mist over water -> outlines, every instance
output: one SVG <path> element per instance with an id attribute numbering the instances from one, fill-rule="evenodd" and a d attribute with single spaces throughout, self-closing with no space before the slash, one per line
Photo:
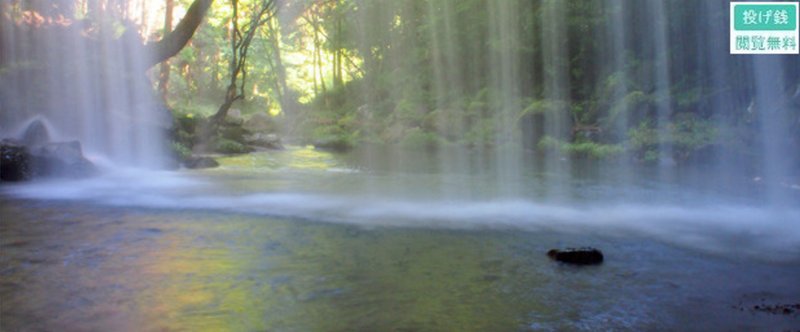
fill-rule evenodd
<path id="1" fill-rule="evenodd" d="M 552 191 L 537 187 L 542 183 L 551 183 L 548 174 L 532 172 L 498 189 L 496 173 L 491 169 L 442 172 L 435 154 L 400 151 L 381 154 L 381 160 L 403 159 L 406 164 L 372 164 L 362 159 L 366 154 L 374 158 L 377 152 L 355 153 L 344 157 L 307 148 L 292 148 L 283 152 L 262 153 L 222 159 L 223 165 L 220 169 L 198 172 L 146 171 L 139 169 L 114 169 L 99 177 L 82 181 L 47 181 L 4 188 L 3 192 L 21 198 L 76 201 L 112 206 L 243 214 L 356 225 L 368 228 L 391 226 L 398 227 L 476 230 L 487 229 L 501 230 L 552 231 L 571 234 L 593 234 L 607 236 L 644 236 L 655 240 L 712 253 L 745 256 L 772 261 L 794 260 L 800 252 L 800 209 L 786 206 L 776 207 L 760 198 L 763 191 L 728 193 L 724 187 L 711 189 L 709 185 L 691 185 L 694 175 L 684 177 L 685 185 L 669 185 L 653 180 L 622 186 L 600 174 L 578 174 L 561 188 L 558 197 L 552 197 Z M 784 192 L 796 202 L 800 201 L 800 196 L 788 189 Z"/>
<path id="2" fill-rule="evenodd" d="M 36 178 L 28 182 L 0 182 L 0 330 L 246 330 L 536 330 L 551 331 L 644 330 L 788 330 L 797 327 L 798 309 L 800 260 L 800 62 L 797 57 L 728 55 L 728 0 L 606 0 L 598 1 L 528 0 L 401 0 L 278 1 L 274 30 L 256 37 L 249 58 L 266 65 L 270 40 L 286 66 L 290 82 L 304 75 L 300 55 L 312 55 L 314 97 L 293 120 L 324 123 L 315 128 L 363 141 L 352 150 L 329 152 L 285 134 L 286 149 L 214 157 L 221 166 L 204 170 L 164 169 L 175 162 L 168 146 L 192 148 L 179 139 L 199 133 L 171 127 L 173 120 L 147 78 L 149 58 L 136 24 L 110 17 L 77 18 L 20 12 L 25 8 L 73 8 L 77 1 L 0 1 L 0 138 L 24 139 L 28 127 L 43 127 L 52 142 L 80 140 L 85 155 L 101 172 L 86 179 Z M 216 1 L 205 23 L 207 27 L 193 51 L 228 45 L 226 22 L 231 3 Z M 551 260 L 547 250 L 586 246 L 600 249 L 605 257 L 601 265 L 577 266 Z M 181 63 L 181 72 L 224 70 L 224 52 L 216 51 L 215 63 Z M 323 64 L 331 54 L 335 76 L 326 88 Z M 169 83 L 181 94 L 198 95 L 186 80 Z M 298 42 L 313 32 L 314 50 L 297 50 Z M 109 12 L 134 2 L 101 1 Z M 198 114 L 175 114 L 195 126 L 203 120 Z M 245 123 L 253 110 L 243 107 L 234 120 Z M 259 98 L 270 95 L 269 82 L 258 82 Z M 284 99 L 297 97 L 283 81 Z M 249 81 L 270 76 L 253 70 Z M 277 134 L 301 132 L 305 129 L 285 128 Z M 361 74 L 344 73 L 352 64 Z M 285 99 L 265 102 L 292 106 Z"/>
<path id="3" fill-rule="evenodd" d="M 635 233 L 710 251 L 736 250 L 767 257 L 796 255 L 800 246 L 796 142 L 787 141 L 791 129 L 785 120 L 797 110 L 785 72 L 793 64 L 784 57 L 743 57 L 731 60 L 723 41 L 727 18 L 685 22 L 669 1 L 624 2 L 608 0 L 591 6 L 609 18 L 601 31 L 586 31 L 607 47 L 589 63 L 572 63 L 575 51 L 567 42 L 571 35 L 564 1 L 543 1 L 534 16 L 519 11 L 520 4 L 510 1 L 488 2 L 486 40 L 464 40 L 459 31 L 458 0 L 430 1 L 426 9 L 432 13 L 426 32 L 430 35 L 432 90 L 437 107 L 436 126 L 442 135 L 460 138 L 474 134 L 481 123 L 447 113 L 471 107 L 457 102 L 461 95 L 488 95 L 486 122 L 493 126 L 492 146 L 439 147 L 417 154 L 398 154 L 367 148 L 343 158 L 304 147 L 234 159 L 246 164 L 228 164 L 215 171 L 145 171 L 165 164 L 164 133 L 168 122 L 144 75 L 142 42 L 132 29 L 119 36 L 107 28 L 46 22 L 34 30 L 30 23 L 3 22 L 2 54 L 5 63 L 34 64 L 41 69 L 8 68 L 0 93 L 0 107 L 16 111 L 2 113 L 2 134 L 16 135 L 33 119 L 43 119 L 57 140 L 78 139 L 93 160 L 107 166 L 104 175 L 81 181 L 45 181 L 3 188 L 4 192 L 24 198 L 79 200 L 104 204 L 165 209 L 193 209 L 265 215 L 372 226 L 545 229 L 572 232 Z M 576 160 L 550 150 L 532 154 L 531 137 L 564 140 L 578 133 L 570 116 L 579 82 L 571 81 L 569 72 L 590 65 L 609 78 L 606 106 L 620 109 L 604 135 L 623 138 L 645 112 L 655 112 L 656 164 L 646 168 L 633 158 L 611 163 Z M 683 168 L 677 165 L 672 122 L 676 120 L 674 91 L 683 78 L 675 74 L 692 70 L 708 73 L 704 87 L 720 90 L 706 103 L 708 118 L 721 124 L 729 123 L 728 113 L 747 104 L 757 130 L 757 153 L 744 157 L 722 149 L 703 154 L 704 160 Z M 655 99 L 651 108 L 640 110 L 630 101 L 635 80 Z M 520 118 L 521 97 L 537 90 L 543 106 Z M 742 79 L 753 81 L 745 95 L 725 89 L 725 82 Z M 647 54 L 654 62 L 636 67 L 627 65 L 632 54 Z M 706 39 L 681 40 L 681 30 L 708 31 Z M 523 31 L 521 22 L 534 18 L 539 31 Z M 697 68 L 681 68 L 688 57 L 702 58 Z M 493 65 L 490 73 L 471 73 L 484 61 Z M 368 104 L 379 94 L 368 86 L 362 92 Z M 697 7 L 725 6 L 727 1 L 705 1 Z M 523 58 L 518 49 L 533 49 L 536 59 Z M 525 45 L 522 37 L 536 33 L 537 44 Z M 484 77 L 487 87 L 464 77 Z M 390 50 L 400 57 L 409 50 L 397 47 Z M 468 59 L 456 56 L 466 49 L 472 50 Z M 408 64 L 396 63 L 400 72 Z"/>

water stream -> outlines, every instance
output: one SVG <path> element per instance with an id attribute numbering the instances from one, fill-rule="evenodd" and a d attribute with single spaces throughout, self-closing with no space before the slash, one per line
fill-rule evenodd
<path id="1" fill-rule="evenodd" d="M 673 25 L 689 10 L 727 6 L 728 2 L 606 1 L 586 5 L 609 20 L 591 34 L 610 47 L 576 65 L 568 39 L 575 34 L 564 1 L 519 2 L 486 1 L 484 40 L 464 40 L 464 6 L 453 0 L 432 0 L 417 8 L 369 7 L 353 15 L 382 14 L 394 21 L 397 36 L 385 50 L 387 64 L 400 72 L 415 69 L 408 36 L 428 33 L 430 76 L 411 91 L 391 90 L 385 95 L 425 92 L 435 110 L 410 107 L 396 112 L 428 112 L 440 136 L 457 141 L 471 135 L 488 135 L 488 145 L 453 144 L 415 150 L 366 143 L 347 153 L 324 152 L 308 146 L 218 158 L 222 167 L 206 170 L 158 170 L 167 163 L 165 133 L 170 121 L 144 75 L 142 42 L 133 28 L 92 26 L 86 21 L 0 22 L 0 138 L 15 137 L 34 118 L 46 123 L 54 140 L 79 140 L 102 174 L 83 180 L 46 179 L 0 185 L 0 330 L 255 331 L 441 330 L 445 331 L 562 330 L 784 330 L 798 327 L 798 314 L 772 314 L 755 306 L 797 303 L 800 298 L 800 188 L 796 180 L 798 157 L 789 120 L 796 111 L 791 74 L 797 60 L 780 57 L 730 58 L 725 43 L 727 17 Z M 604 106 L 621 110 L 605 130 L 622 147 L 630 129 L 649 115 L 653 120 L 655 164 L 629 157 L 610 162 L 576 158 L 526 144 L 533 137 L 566 140 L 574 133 L 572 114 L 582 82 L 569 79 L 585 64 L 610 81 Z M 684 111 L 722 127 L 733 119 L 748 119 L 745 143 L 758 147 L 749 155 L 719 149 L 700 154 L 706 161 L 679 165 L 672 126 L 678 122 L 676 93 L 687 71 L 708 74 L 697 86 L 707 96 L 703 110 Z M 595 246 L 606 252 L 605 264 L 579 268 L 550 261 L 545 254 L 551 248 Z M 364 83 L 365 111 L 383 94 Z M 409 24 L 413 11 L 429 11 L 423 30 Z M 523 102 L 545 105 L 530 118 L 522 115 Z M 734 91 L 724 84 L 740 79 L 753 82 L 747 88 Z M 646 107 L 629 102 L 635 92 L 652 100 Z M 700 58 L 695 69 L 680 67 L 692 57 Z M 694 27 L 709 33 L 693 33 L 694 39 L 681 37 Z M 485 62 L 491 63 L 492 72 L 479 72 Z M 368 38 L 368 26 L 356 35 Z M 630 61 L 638 56 L 653 63 Z"/>
<path id="2" fill-rule="evenodd" d="M 0 227 L 0 292 L 3 329 L 30 328 L 48 330 L 62 326 L 92 330 L 337 330 L 396 328 L 426 330 L 644 330 L 680 330 L 790 328 L 798 318 L 757 312 L 753 305 L 793 302 L 800 294 L 797 284 L 800 232 L 785 225 L 800 221 L 800 210 L 773 209 L 758 200 L 759 193 L 730 193 L 704 185 L 663 185 L 649 180 L 624 188 L 605 178 L 599 165 L 574 165 L 575 176 L 564 191 L 569 201 L 547 200 L 547 191 L 536 187 L 548 174 L 533 172 L 515 180 L 515 196 L 497 192 L 492 165 L 473 164 L 463 173 L 443 169 L 435 154 L 384 148 L 338 155 L 300 146 L 283 151 L 222 158 L 222 168 L 205 171 L 159 172 L 135 170 L 114 172 L 86 181 L 45 182 L 3 187 L 0 214 L 4 221 Z M 587 245 L 603 248 L 608 261 L 599 267 L 577 268 L 553 263 L 544 254 L 549 248 Z M 698 176 L 685 174 L 687 184 Z"/>

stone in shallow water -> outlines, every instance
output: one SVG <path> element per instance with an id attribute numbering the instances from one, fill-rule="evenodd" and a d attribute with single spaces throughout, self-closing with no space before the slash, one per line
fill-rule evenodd
<path id="1" fill-rule="evenodd" d="M 218 162 L 214 159 L 210 157 L 192 156 L 183 161 L 183 163 L 186 168 L 193 169 L 213 168 L 219 166 Z"/>
<path id="2" fill-rule="evenodd" d="M 36 146 L 45 144 L 50 142 L 50 136 L 48 131 L 45 125 L 41 120 L 37 119 L 32 122 L 26 129 L 23 135 L 22 139 L 22 143 L 27 146 Z"/>
<path id="3" fill-rule="evenodd" d="M 60 177 L 79 178 L 92 176 L 98 172 L 93 163 L 84 157 L 80 142 L 76 141 L 70 141 L 68 142 L 54 142 L 48 143 L 34 149 L 31 154 L 36 171 L 36 175 L 48 177 Z"/>
<path id="4" fill-rule="evenodd" d="M 0 144 L 0 181 L 20 181 L 29 180 L 36 177 L 58 177 L 79 178 L 91 176 L 97 173 L 96 167 L 83 156 L 81 145 L 78 141 L 46 143 L 30 149 L 18 142 L 10 140 L 3 140 Z"/>
<path id="5" fill-rule="evenodd" d="M 9 140 L 0 141 L 0 181 L 21 181 L 30 179 L 32 174 L 32 169 L 30 165 L 30 156 L 25 146 Z"/>
<path id="6" fill-rule="evenodd" d="M 252 132 L 259 133 L 273 133 L 276 129 L 276 125 L 273 119 L 266 113 L 261 112 L 252 115 L 248 120 L 243 123 L 243 128 Z"/>
<path id="7" fill-rule="evenodd" d="M 284 147 L 279 136 L 275 134 L 267 134 L 258 133 L 245 137 L 246 143 L 253 146 L 276 150 L 283 150 Z"/>
<path id="8" fill-rule="evenodd" d="M 604 257 L 601 251 L 597 249 L 589 247 L 582 248 L 568 248 L 564 250 L 552 249 L 546 254 L 552 259 L 560 262 L 578 265 L 593 265 L 603 263 Z"/>

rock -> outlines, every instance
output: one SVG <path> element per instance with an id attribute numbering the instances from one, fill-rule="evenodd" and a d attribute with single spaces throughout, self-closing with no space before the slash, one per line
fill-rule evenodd
<path id="1" fill-rule="evenodd" d="M 800 315 L 800 303 L 795 304 L 775 304 L 771 305 L 765 304 L 752 306 L 753 310 L 761 312 L 768 313 L 776 315 L 789 315 L 796 316 Z"/>
<path id="2" fill-rule="evenodd" d="M 0 181 L 21 181 L 30 179 L 32 176 L 31 158 L 26 147 L 16 142 L 9 140 L 0 141 Z"/>
<path id="3" fill-rule="evenodd" d="M 548 251 L 547 255 L 554 260 L 565 263 L 579 265 L 593 265 L 603 263 L 604 257 L 601 251 L 597 249 L 589 247 L 585 247 L 577 249 L 573 248 L 568 248 L 564 250 L 554 249 Z"/>
<path id="4" fill-rule="evenodd" d="M 248 120 L 244 122 L 243 127 L 248 130 L 252 132 L 257 132 L 266 133 L 275 132 L 276 126 L 273 119 L 267 114 L 263 112 L 252 114 Z"/>
<path id="5" fill-rule="evenodd" d="M 243 119 L 240 109 L 231 109 L 227 112 L 225 121 L 230 124 L 239 126 L 243 125 L 244 121 L 244 117 Z"/>
<path id="6" fill-rule="evenodd" d="M 42 145 L 50 142 L 50 136 L 48 131 L 42 120 L 36 119 L 28 125 L 24 132 L 22 136 L 22 144 L 30 147 Z"/>
<path id="7" fill-rule="evenodd" d="M 66 177 L 79 178 L 91 176 L 97 173 L 97 170 L 93 163 L 84 157 L 80 142 L 76 141 L 71 141 L 67 142 L 54 142 L 45 144 L 31 150 L 31 158 L 34 168 L 36 176 L 55 177 Z"/>
<path id="8" fill-rule="evenodd" d="M 187 168 L 192 169 L 201 169 L 218 167 L 219 163 L 214 159 L 210 157 L 206 157 L 190 156 L 183 161 L 183 165 Z"/>
<path id="9" fill-rule="evenodd" d="M 245 137 L 245 142 L 250 145 L 261 147 L 269 149 L 279 150 L 283 150 L 284 147 L 279 136 L 275 134 L 267 134 L 258 133 Z"/>
<path id="10" fill-rule="evenodd" d="M 342 137 L 338 137 L 332 136 L 332 137 L 320 139 L 316 140 L 312 143 L 315 149 L 326 151 L 339 152 L 347 152 L 353 148 L 353 144 L 346 139 Z"/>
<path id="11" fill-rule="evenodd" d="M 83 156 L 81 146 L 78 141 L 44 143 L 39 140 L 43 138 L 40 129 L 35 129 L 39 125 L 32 125 L 26 132 L 25 138 L 30 142 L 40 145 L 28 148 L 20 142 L 9 140 L 0 141 L 0 153 L 2 157 L 0 163 L 0 178 L 4 181 L 18 181 L 29 180 L 35 177 L 62 177 L 79 178 L 91 176 L 97 173 L 96 166 Z"/>

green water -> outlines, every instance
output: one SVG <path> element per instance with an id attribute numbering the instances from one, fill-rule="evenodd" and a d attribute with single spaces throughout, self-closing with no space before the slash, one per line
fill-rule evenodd
<path id="1" fill-rule="evenodd" d="M 0 331 L 442 331 L 681 330 L 784 330 L 798 327 L 798 315 L 777 315 L 753 310 L 754 305 L 800 303 L 800 259 L 789 228 L 720 227 L 714 217 L 730 223 L 739 220 L 714 210 L 650 221 L 600 225 L 573 219 L 586 219 L 605 210 L 587 210 L 577 202 L 572 209 L 527 203 L 482 203 L 482 197 L 499 195 L 490 175 L 468 177 L 453 171 L 443 178 L 421 161 L 405 173 L 367 163 L 353 164 L 347 157 L 301 149 L 274 154 L 250 155 L 223 159 L 221 169 L 179 173 L 191 179 L 209 181 L 216 186 L 182 185 L 180 181 L 136 189 L 138 181 L 120 184 L 118 179 L 78 183 L 13 186 L 0 193 Z M 578 268 L 549 261 L 546 250 L 568 246 L 593 246 L 603 249 L 607 261 L 599 266 Z M 586 184 L 591 175 L 572 187 L 587 202 L 604 186 Z M 634 220 L 651 207 L 645 206 L 613 212 L 632 214 Z M 544 179 L 532 174 L 532 183 Z M 525 198 L 540 194 L 532 189 Z"/>
<path id="2" fill-rule="evenodd" d="M 642 240 L 511 231 L 450 231 L 423 229 L 364 228 L 360 227 L 225 214 L 130 209 L 4 200 L 0 210 L 2 216 L 0 268 L 1 327 L 5 330 L 89 330 L 196 331 L 338 331 L 371 330 L 455 331 L 470 330 L 590 330 L 603 329 L 690 330 L 710 327 L 757 328 L 790 327 L 798 318 L 738 310 L 735 305 L 757 303 L 763 296 L 768 301 L 790 301 L 800 294 L 795 278 L 800 270 L 794 265 L 738 261 L 694 253 Z M 607 263 L 599 267 L 577 268 L 549 262 L 543 252 L 561 242 L 597 245 L 606 250 Z"/>

